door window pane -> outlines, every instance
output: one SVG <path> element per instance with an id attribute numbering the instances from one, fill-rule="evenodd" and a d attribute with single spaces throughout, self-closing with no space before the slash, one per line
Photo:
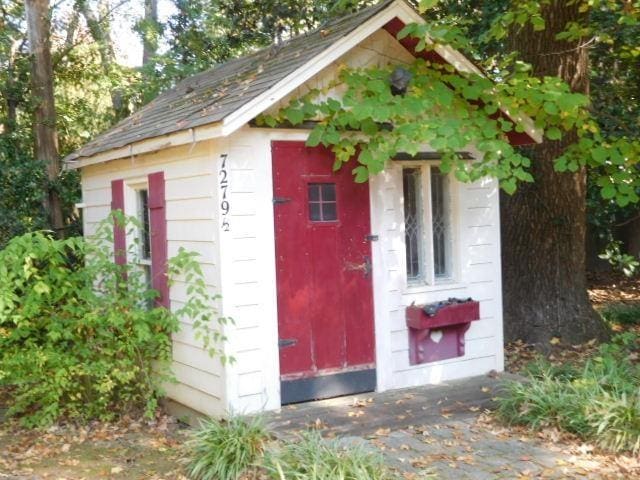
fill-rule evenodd
<path id="1" fill-rule="evenodd" d="M 337 221 L 337 210 L 336 187 L 335 183 L 313 183 L 308 185 L 309 211 L 309 219 L 313 222 L 326 222 Z"/>

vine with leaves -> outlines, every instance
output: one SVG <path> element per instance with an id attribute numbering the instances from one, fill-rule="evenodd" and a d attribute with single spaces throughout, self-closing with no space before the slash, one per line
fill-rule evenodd
<path id="1" fill-rule="evenodd" d="M 514 193 L 519 182 L 532 182 L 531 160 L 509 142 L 508 133 L 527 131 L 521 116 L 530 117 L 536 129 L 551 141 L 561 140 L 565 135 L 576 133 L 578 139 L 553 163 L 557 172 L 574 172 L 585 166 L 595 173 L 603 199 L 614 199 L 621 207 L 639 200 L 637 192 L 640 182 L 636 166 L 640 158 L 640 141 L 634 138 L 605 136 L 589 110 L 589 97 L 572 92 L 568 84 L 556 77 L 538 78 L 532 75 L 530 66 L 511 58 L 485 72 L 459 71 L 449 64 L 417 58 L 412 63 L 402 67 L 410 74 L 411 80 L 405 94 L 393 94 L 390 80 L 396 65 L 359 69 L 341 68 L 335 81 L 322 90 L 315 89 L 294 100 L 274 114 L 267 114 L 258 118 L 258 124 L 272 127 L 279 124 L 300 125 L 307 120 L 316 122 L 307 141 L 308 146 L 324 145 L 336 153 L 335 170 L 355 156 L 358 164 L 352 169 L 356 182 L 363 182 L 383 170 L 386 162 L 400 152 L 414 155 L 427 144 L 442 155 L 442 171 L 453 173 L 459 181 L 472 182 L 486 176 L 496 177 L 506 193 Z M 469 49 L 470 43 L 460 28 L 443 22 L 408 25 L 398 33 L 398 40 L 410 36 L 419 40 L 415 49 L 418 53 L 446 45 L 461 50 Z M 498 25 L 504 28 L 513 23 L 532 22 L 535 28 L 545 28 L 526 8 L 531 2 L 526 2 L 518 13 L 508 12 Z M 458 153 L 472 146 L 480 153 L 476 161 L 470 162 Z M 339 97 L 330 94 L 336 86 L 344 93 Z M 425 9 L 436 2 L 422 2 Z M 493 36 L 503 35 L 497 26 Z"/>

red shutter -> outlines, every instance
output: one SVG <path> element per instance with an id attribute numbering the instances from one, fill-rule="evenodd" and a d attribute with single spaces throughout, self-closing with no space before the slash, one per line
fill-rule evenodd
<path id="1" fill-rule="evenodd" d="M 165 201 L 165 187 L 164 172 L 156 172 L 148 176 L 149 207 L 150 213 L 151 251 L 151 260 L 152 284 L 153 288 L 159 292 L 160 296 L 156 301 L 157 305 L 163 306 L 169 309 L 169 289 L 167 273 L 168 250 L 167 243 L 167 231 Z"/>
<path id="2" fill-rule="evenodd" d="M 122 265 L 126 264 L 126 235 L 125 226 L 116 223 L 114 218 L 114 255 L 116 264 Z M 112 212 L 113 211 L 119 210 L 124 213 L 124 181 L 120 179 L 121 180 L 112 180 L 111 185 L 112 200 L 111 207 Z"/>

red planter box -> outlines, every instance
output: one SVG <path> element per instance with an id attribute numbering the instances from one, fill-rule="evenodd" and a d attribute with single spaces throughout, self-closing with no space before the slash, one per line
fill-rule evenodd
<path id="1" fill-rule="evenodd" d="M 406 323 L 409 328 L 409 349 L 411 365 L 421 364 L 463 356 L 465 347 L 465 333 L 469 329 L 471 322 L 479 319 L 479 302 L 475 301 L 446 305 L 431 316 L 426 314 L 421 305 L 413 305 L 406 308 Z"/>

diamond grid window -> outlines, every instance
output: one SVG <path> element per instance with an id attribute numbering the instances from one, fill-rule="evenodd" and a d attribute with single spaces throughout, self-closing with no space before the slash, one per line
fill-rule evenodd
<path id="1" fill-rule="evenodd" d="M 431 192 L 433 241 L 434 269 L 434 274 L 436 278 L 443 278 L 450 276 L 449 259 L 449 251 L 450 223 L 448 207 L 448 183 L 447 176 L 443 174 L 437 167 L 431 167 Z"/>
<path id="2" fill-rule="evenodd" d="M 337 208 L 336 187 L 335 183 L 312 183 L 308 185 L 309 211 L 309 219 L 313 222 L 328 222 L 337 221 Z"/>
<path id="3" fill-rule="evenodd" d="M 421 172 L 419 168 L 405 168 L 403 173 L 404 213 L 405 223 L 405 235 L 407 276 L 409 281 L 415 281 L 423 278 L 422 254 L 421 250 L 423 225 L 422 227 L 422 214 L 420 188 L 421 182 Z"/>

